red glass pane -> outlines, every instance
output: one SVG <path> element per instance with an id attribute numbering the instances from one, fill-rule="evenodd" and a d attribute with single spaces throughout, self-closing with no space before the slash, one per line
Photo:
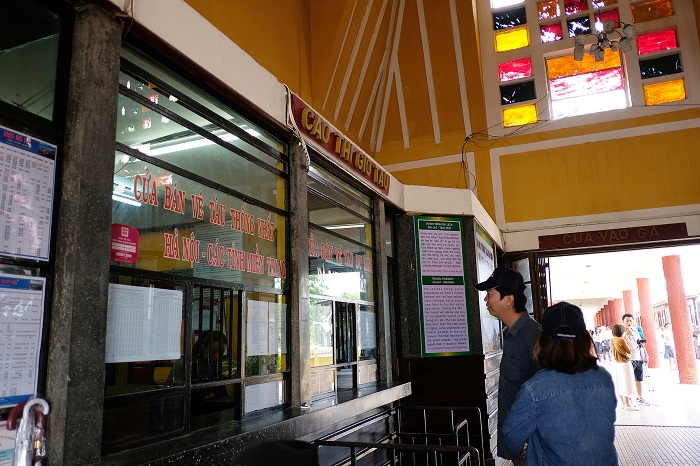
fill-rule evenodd
<path id="1" fill-rule="evenodd" d="M 623 88 L 623 81 L 621 68 L 610 69 L 550 80 L 550 95 L 553 100 L 557 100 L 566 98 L 577 97 L 607 92 Z"/>
<path id="2" fill-rule="evenodd" d="M 499 64 L 499 79 L 501 82 L 506 81 L 523 78 L 530 77 L 532 76 L 532 67 L 530 58 L 526 58 Z"/>
<path id="3" fill-rule="evenodd" d="M 565 12 L 567 16 L 577 14 L 588 10 L 588 5 L 587 0 L 564 0 Z"/>
<path id="4" fill-rule="evenodd" d="M 639 35 L 636 39 L 637 46 L 639 55 L 642 55 L 659 51 L 674 49 L 678 47 L 676 31 L 675 29 L 667 29 L 651 33 Z"/>
<path id="5" fill-rule="evenodd" d="M 614 9 L 595 14 L 595 29 L 598 31 L 603 31 L 603 23 L 607 20 L 612 20 L 614 23 L 616 28 L 620 27 L 619 16 L 618 9 Z"/>
<path id="6" fill-rule="evenodd" d="M 541 39 L 542 43 L 552 42 L 562 39 L 563 35 L 562 27 L 560 23 L 555 23 L 547 25 L 540 25 L 541 35 Z"/>

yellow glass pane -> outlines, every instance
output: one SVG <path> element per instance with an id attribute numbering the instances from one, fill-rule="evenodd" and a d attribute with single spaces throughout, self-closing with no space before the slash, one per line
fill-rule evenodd
<path id="1" fill-rule="evenodd" d="M 495 33 L 495 42 L 496 52 L 505 52 L 505 51 L 517 49 L 525 47 L 529 45 L 529 34 L 527 28 L 523 27 L 524 28 L 511 29 Z"/>
<path id="2" fill-rule="evenodd" d="M 548 78 L 552 79 L 577 75 L 590 72 L 604 70 L 614 68 L 619 68 L 621 64 L 620 52 L 613 52 L 609 49 L 605 49 L 605 56 L 603 61 L 596 62 L 594 57 L 589 55 L 588 52 L 584 53 L 582 61 L 575 61 L 572 54 L 546 60 L 547 66 Z"/>
<path id="3" fill-rule="evenodd" d="M 638 3 L 630 6 L 634 23 L 638 23 L 648 21 L 673 15 L 673 8 L 670 0 L 649 0 L 644 2 Z"/>
<path id="4" fill-rule="evenodd" d="M 683 100 L 686 98 L 686 92 L 683 78 L 682 79 L 646 85 L 643 87 L 646 106 L 647 105 L 655 105 Z"/>
<path id="5" fill-rule="evenodd" d="M 552 19 L 558 17 L 560 13 L 557 0 L 548 0 L 537 4 L 538 14 L 538 19 L 541 21 Z"/>
<path id="6" fill-rule="evenodd" d="M 537 113 L 535 104 L 529 104 L 527 105 L 508 108 L 503 110 L 503 121 L 504 127 L 520 126 L 537 122 Z"/>

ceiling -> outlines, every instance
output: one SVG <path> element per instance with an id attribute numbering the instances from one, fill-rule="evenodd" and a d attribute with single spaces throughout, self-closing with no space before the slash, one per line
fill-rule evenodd
<path id="1" fill-rule="evenodd" d="M 581 307 L 586 315 L 591 316 L 611 300 L 623 297 L 623 290 L 632 290 L 635 311 L 639 309 L 636 278 L 649 278 L 652 305 L 667 301 L 666 286 L 661 257 L 669 255 L 679 255 L 680 259 L 686 295 L 700 295 L 700 245 L 691 245 L 662 248 L 581 255 L 550 258 L 550 282 L 553 302 L 568 301 Z"/>

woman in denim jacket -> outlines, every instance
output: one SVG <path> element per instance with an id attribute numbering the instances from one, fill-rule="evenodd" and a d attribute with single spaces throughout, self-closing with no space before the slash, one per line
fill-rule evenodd
<path id="1" fill-rule="evenodd" d="M 618 465 L 618 457 L 614 446 L 616 397 L 611 376 L 604 368 L 598 366 L 593 343 L 584 323 L 583 315 L 579 307 L 562 301 L 545 311 L 542 323 L 543 331 L 534 348 L 535 356 L 542 369 L 523 385 L 503 425 L 503 436 L 511 449 L 526 457 L 527 465 Z"/>

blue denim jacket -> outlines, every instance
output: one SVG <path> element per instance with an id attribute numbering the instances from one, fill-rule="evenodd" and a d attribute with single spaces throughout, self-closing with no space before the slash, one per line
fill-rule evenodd
<path id="1" fill-rule="evenodd" d="M 616 417 L 615 410 L 617 401 L 611 376 L 603 367 L 581 373 L 568 374 L 550 369 L 541 370 L 523 385 L 502 427 L 503 437 L 512 450 L 519 451 L 527 440 L 527 465 L 590 465 L 601 466 L 619 464 L 614 444 L 615 431 L 614 424 Z"/>

